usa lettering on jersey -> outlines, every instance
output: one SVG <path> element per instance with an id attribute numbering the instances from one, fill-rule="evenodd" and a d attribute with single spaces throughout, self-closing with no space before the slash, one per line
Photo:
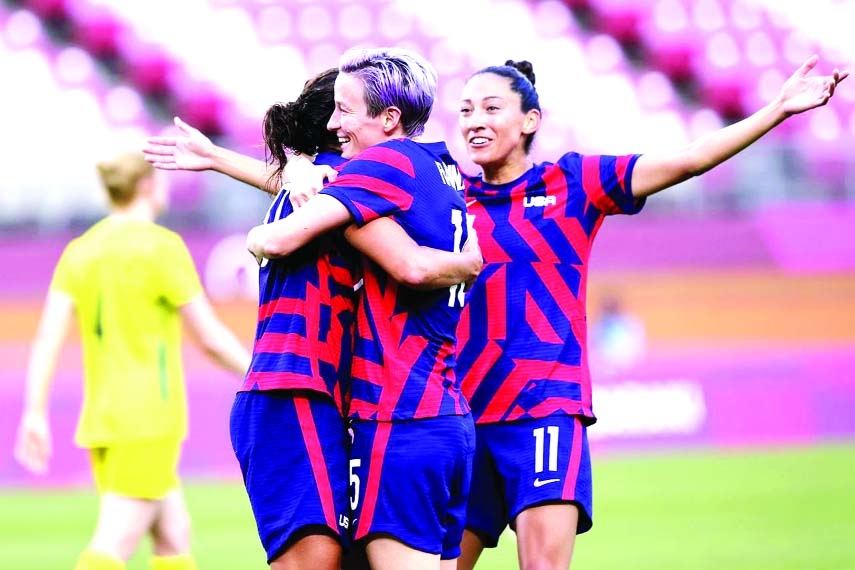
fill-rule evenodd
<path id="1" fill-rule="evenodd" d="M 637 156 L 586 156 L 568 152 L 557 162 L 536 165 L 519 179 L 504 185 L 491 185 L 476 177 L 467 179 L 466 197 L 475 220 L 485 265 L 468 298 L 459 333 L 458 372 L 477 423 L 484 423 L 546 417 L 558 413 L 577 415 L 594 422 L 585 345 L 587 340 L 585 306 L 588 264 L 592 243 L 605 217 L 611 214 L 632 214 L 640 211 L 643 201 L 634 200 L 629 182 Z"/>

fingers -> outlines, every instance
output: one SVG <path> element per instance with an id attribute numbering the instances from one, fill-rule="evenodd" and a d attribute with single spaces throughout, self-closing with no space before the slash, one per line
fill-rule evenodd
<path id="1" fill-rule="evenodd" d="M 177 146 L 177 139 L 174 137 L 156 136 L 152 136 L 145 139 L 148 146 L 152 146 L 156 145 L 163 146 Z"/>
<path id="2" fill-rule="evenodd" d="M 335 169 L 329 166 L 323 165 L 318 165 L 321 169 L 323 177 L 330 182 L 334 182 L 336 180 L 338 173 Z"/>
<path id="3" fill-rule="evenodd" d="M 299 193 L 291 192 L 289 195 L 289 199 L 292 205 L 295 210 L 299 208 L 307 203 L 312 194 L 307 195 Z"/>
<path id="4" fill-rule="evenodd" d="M 153 165 L 156 169 L 173 171 L 180 170 L 176 163 L 172 162 L 159 162 L 154 159 L 149 157 L 145 157 L 146 161 Z"/>
<path id="5" fill-rule="evenodd" d="M 148 139 L 146 144 L 143 148 L 143 153 L 160 156 L 172 156 L 175 151 L 175 144 L 161 143 Z"/>
<path id="6" fill-rule="evenodd" d="M 174 122 L 175 126 L 185 135 L 190 135 L 196 129 L 192 127 L 186 123 L 177 116 L 174 116 Z"/>
<path id="7" fill-rule="evenodd" d="M 814 54 L 807 59 L 801 66 L 797 71 L 797 74 L 804 77 L 804 76 L 808 75 L 811 70 L 815 67 L 818 62 L 819 58 L 818 54 Z"/>
<path id="8" fill-rule="evenodd" d="M 175 159 L 173 147 L 163 147 L 147 145 L 143 148 L 143 153 L 144 159 L 156 168 L 163 170 L 177 170 L 177 165 Z"/>

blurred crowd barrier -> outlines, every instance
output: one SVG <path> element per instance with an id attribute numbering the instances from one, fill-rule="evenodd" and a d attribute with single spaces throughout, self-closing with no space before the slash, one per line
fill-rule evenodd
<path id="1" fill-rule="evenodd" d="M 0 171 L 0 228 L 61 232 L 101 215 L 104 205 L 91 165 L 118 147 L 139 146 L 145 136 L 168 131 L 176 114 L 224 145 L 262 157 L 261 120 L 273 102 L 294 100 L 307 78 L 337 64 L 339 56 L 349 47 L 395 45 L 417 50 L 436 66 L 440 78 L 435 106 L 424 137 L 445 141 L 466 171 L 473 171 L 456 125 L 462 84 L 474 71 L 512 59 L 533 62 L 544 119 L 533 148 L 534 160 L 555 160 L 565 152 L 620 154 L 674 149 L 758 109 L 776 96 L 783 82 L 812 52 L 820 55 L 819 72 L 855 64 L 855 50 L 846 24 L 855 16 L 852 2 L 797 3 L 772 0 L 510 0 L 432 1 L 430 9 L 410 0 L 296 0 L 292 2 L 237 0 L 129 2 L 116 0 L 0 0 L 0 75 L 11 79 L 0 108 L 0 155 L 11 158 Z M 752 211 L 789 200 L 816 200 L 834 204 L 855 202 L 855 88 L 851 79 L 842 84 L 829 105 L 783 124 L 737 159 L 650 202 L 649 209 L 692 216 Z M 185 229 L 242 227 L 252 216 L 259 197 L 235 192 L 220 178 L 195 175 L 174 177 L 176 188 L 172 218 Z M 471 21 L 482 30 L 514 30 L 510 33 L 472 33 Z"/>

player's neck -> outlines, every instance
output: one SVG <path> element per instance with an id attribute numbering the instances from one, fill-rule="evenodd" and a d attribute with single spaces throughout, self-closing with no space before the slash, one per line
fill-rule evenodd
<path id="1" fill-rule="evenodd" d="M 147 200 L 141 199 L 137 199 L 126 205 L 120 206 L 113 206 L 109 215 L 110 218 L 121 221 L 139 221 L 154 222 L 156 215 L 155 209 Z"/>
<path id="2" fill-rule="evenodd" d="M 497 185 L 509 183 L 519 178 L 532 167 L 532 160 L 526 155 L 515 160 L 507 160 L 495 165 L 483 165 L 483 180 L 487 183 Z"/>

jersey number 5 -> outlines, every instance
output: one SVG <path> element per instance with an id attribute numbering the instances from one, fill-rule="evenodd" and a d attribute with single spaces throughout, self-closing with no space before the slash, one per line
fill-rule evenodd
<path id="1" fill-rule="evenodd" d="M 361 459 L 355 458 L 350 460 L 349 465 L 349 470 L 350 472 L 349 477 L 351 490 L 350 503 L 351 511 L 355 511 L 359 503 L 360 483 L 359 475 L 354 472 L 355 468 L 361 467 Z"/>

